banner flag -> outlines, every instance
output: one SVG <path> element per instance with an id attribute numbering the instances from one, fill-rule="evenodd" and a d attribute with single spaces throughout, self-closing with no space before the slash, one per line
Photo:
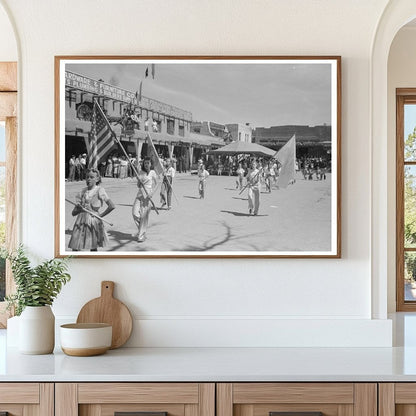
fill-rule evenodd
<path id="1" fill-rule="evenodd" d="M 152 161 L 153 168 L 157 175 L 160 177 L 164 175 L 164 169 L 158 155 L 153 142 L 151 138 L 150 134 L 147 134 L 147 138 L 148 150 L 147 152 Z"/>
<path id="2" fill-rule="evenodd" d="M 103 111 L 97 101 L 94 100 L 91 128 L 91 136 L 90 145 L 87 149 L 89 158 L 88 169 L 97 169 L 100 160 L 105 159 L 111 150 L 116 147 L 113 137 L 114 133 Z"/>
<path id="3" fill-rule="evenodd" d="M 289 184 L 295 182 L 295 170 L 296 148 L 296 136 L 295 135 L 278 151 L 277 151 L 274 157 L 278 160 L 281 165 L 280 171 L 278 179 L 278 186 L 282 188 L 286 188 Z"/>
<path id="4" fill-rule="evenodd" d="M 140 103 L 142 98 L 142 87 L 143 81 L 141 81 L 139 86 L 139 90 L 137 92 L 136 90 L 135 97 L 136 97 L 137 103 Z"/>

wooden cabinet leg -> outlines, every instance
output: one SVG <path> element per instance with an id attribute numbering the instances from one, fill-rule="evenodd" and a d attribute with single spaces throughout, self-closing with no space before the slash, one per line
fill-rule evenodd
<path id="1" fill-rule="evenodd" d="M 200 383 L 199 386 L 199 399 L 200 413 L 199 411 L 200 416 L 215 416 L 215 383 Z"/>
<path id="2" fill-rule="evenodd" d="M 217 395 L 216 400 L 217 416 L 233 416 L 233 396 L 232 392 L 233 390 L 233 385 L 230 383 L 218 383 L 216 386 Z"/>
<path id="3" fill-rule="evenodd" d="M 354 386 L 354 416 L 377 416 L 377 383 L 355 383 Z"/>
<path id="4" fill-rule="evenodd" d="M 395 383 L 380 383 L 379 386 L 379 416 L 395 416 Z"/>
<path id="5" fill-rule="evenodd" d="M 39 387 L 40 391 L 40 403 L 39 410 L 40 408 L 39 414 L 42 416 L 54 416 L 54 405 L 55 407 L 54 398 L 54 383 L 41 383 Z"/>
<path id="6" fill-rule="evenodd" d="M 74 383 L 57 383 L 55 386 L 55 416 L 78 416 L 78 399 L 77 395 L 78 389 L 78 385 Z"/>

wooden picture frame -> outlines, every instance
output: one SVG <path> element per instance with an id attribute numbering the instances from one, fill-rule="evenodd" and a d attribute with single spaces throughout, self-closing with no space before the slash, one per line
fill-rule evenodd
<path id="1" fill-rule="evenodd" d="M 335 56 L 55 56 L 55 256 L 99 257 L 258 258 L 339 258 L 341 254 L 341 57 Z"/>

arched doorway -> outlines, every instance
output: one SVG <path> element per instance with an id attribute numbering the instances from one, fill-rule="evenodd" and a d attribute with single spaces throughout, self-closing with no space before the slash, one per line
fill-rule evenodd
<path id="1" fill-rule="evenodd" d="M 399 30 L 416 17 L 416 3 L 411 0 L 400 0 L 389 3 L 380 19 L 373 43 L 371 62 L 371 128 L 372 148 L 371 161 L 372 183 L 371 191 L 372 217 L 371 255 L 372 281 L 372 317 L 376 319 L 386 319 L 388 310 L 387 299 L 394 295 L 395 291 L 395 199 L 395 163 L 392 164 L 390 148 L 395 142 L 395 136 L 389 135 L 389 121 L 393 115 L 389 103 L 388 74 L 388 61 L 390 48 L 395 37 Z"/>

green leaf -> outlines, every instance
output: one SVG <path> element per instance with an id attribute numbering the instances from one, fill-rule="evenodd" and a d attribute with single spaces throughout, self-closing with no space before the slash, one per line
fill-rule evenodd
<path id="1" fill-rule="evenodd" d="M 9 310 L 14 309 L 16 315 L 20 315 L 23 310 L 26 306 L 38 306 L 51 305 L 65 284 L 70 281 L 71 277 L 68 271 L 68 258 L 46 260 L 34 267 L 31 266 L 30 262 L 23 246 L 21 244 L 15 251 L 9 252 L 2 250 L 0 256 L 9 260 L 16 285 L 16 293 L 8 296 L 5 299 Z"/>

